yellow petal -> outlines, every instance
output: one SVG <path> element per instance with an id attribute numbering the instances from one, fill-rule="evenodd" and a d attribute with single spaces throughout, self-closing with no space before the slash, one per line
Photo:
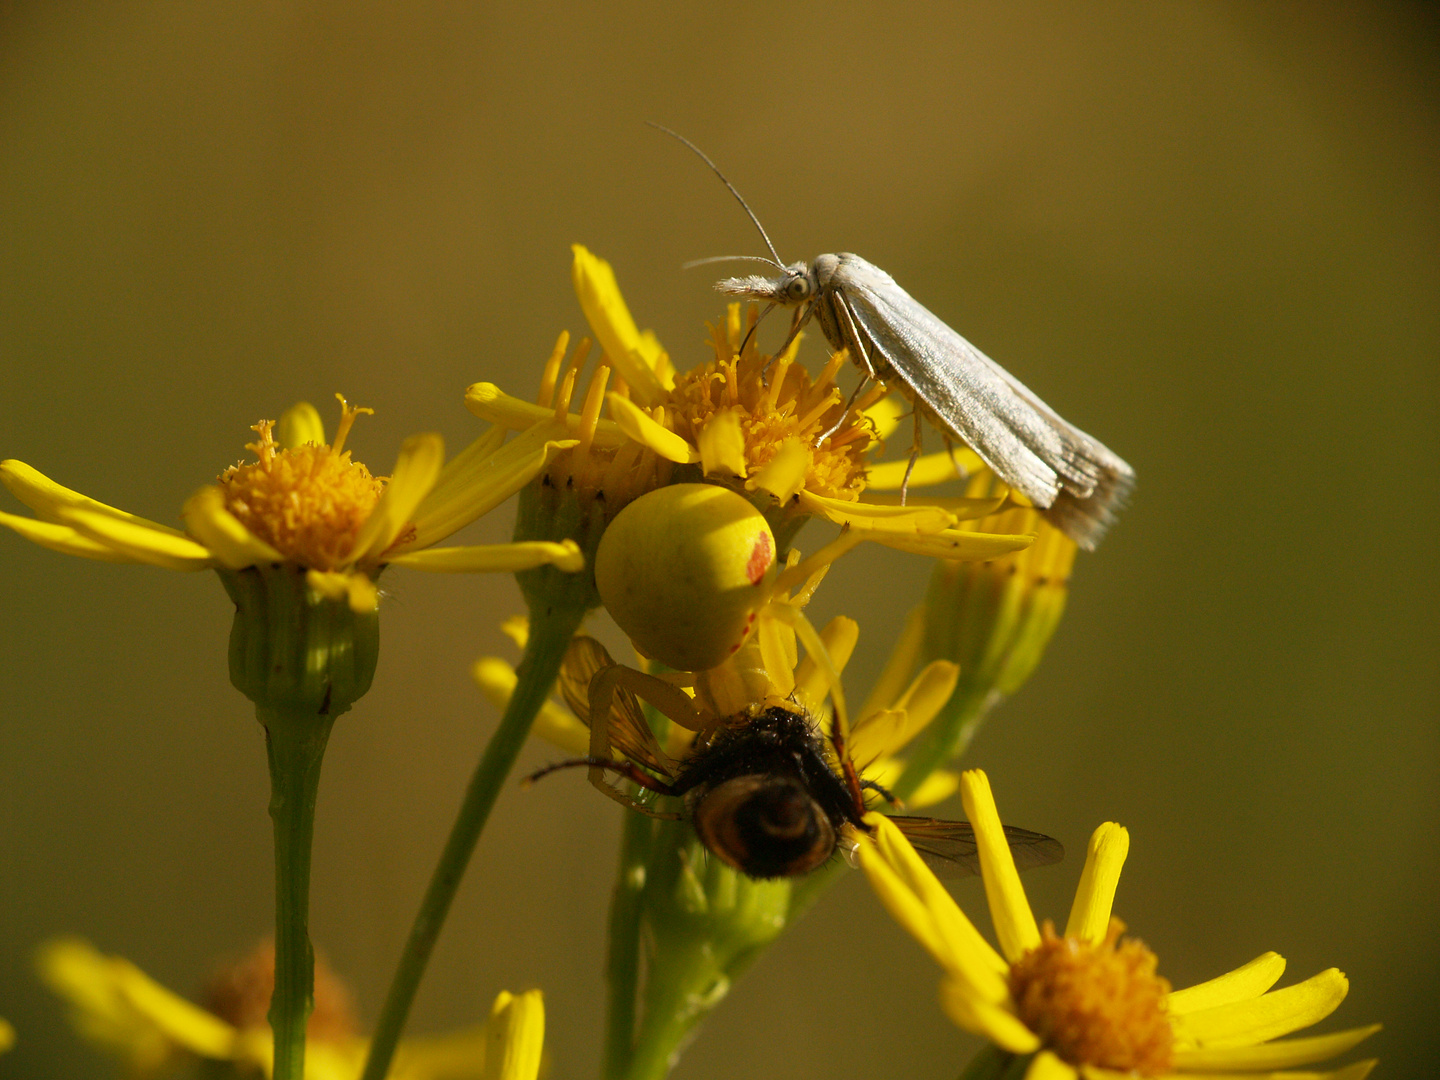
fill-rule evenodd
<path id="1" fill-rule="evenodd" d="M 643 406 L 653 405 L 662 397 L 663 389 L 653 368 L 658 342 L 641 336 L 621 294 L 612 269 L 606 261 L 595 256 L 581 245 L 573 244 L 572 278 L 577 296 L 588 323 L 615 369 L 629 384 L 632 396 Z"/>
<path id="2" fill-rule="evenodd" d="M 1128 851 L 1128 830 L 1114 823 L 1105 823 L 1096 829 L 1089 841 L 1086 861 L 1065 930 L 1066 938 L 1078 938 L 1097 945 L 1104 940 L 1109 925 L 1115 892 Z"/>
<path id="3" fill-rule="evenodd" d="M 1076 1080 L 1077 1074 L 1076 1069 L 1048 1050 L 1043 1050 L 1034 1056 L 1025 1074 L 1025 1080 Z"/>
<path id="4" fill-rule="evenodd" d="M 37 954 L 37 966 L 44 982 L 69 1002 L 76 1025 L 85 1034 L 127 1054 L 137 1064 L 148 1059 L 156 1064 L 176 1045 L 211 1058 L 228 1058 L 236 1033 L 231 1026 L 157 984 L 125 958 L 104 955 L 80 938 L 59 938 L 43 944 Z"/>
<path id="5" fill-rule="evenodd" d="M 0 1018 L 0 1053 L 6 1052 L 14 1046 L 15 1040 L 15 1030 L 11 1024 L 2 1018 Z"/>
<path id="6" fill-rule="evenodd" d="M 896 707 L 907 712 L 907 724 L 896 736 L 898 741 L 887 747 L 890 752 L 897 751 L 918 735 L 935 717 L 952 695 L 959 676 L 959 666 L 949 661 L 937 660 L 927 665 L 915 678 L 905 693 L 896 703 Z"/>
<path id="7" fill-rule="evenodd" d="M 1002 954 L 1012 963 L 1040 944 L 1039 929 L 1027 900 L 1006 839 L 987 776 L 980 770 L 967 770 L 961 776 L 962 803 L 975 832 L 986 894 Z"/>
<path id="8" fill-rule="evenodd" d="M 773 457 L 750 477 L 746 484 L 747 490 L 762 490 L 768 492 L 780 503 L 787 503 L 802 490 L 809 470 L 813 461 L 813 450 L 802 440 L 795 436 L 787 436 L 780 443 Z"/>
<path id="9" fill-rule="evenodd" d="M 882 398 L 875 404 L 864 410 L 864 415 L 870 419 L 875 427 L 877 436 L 882 440 L 886 439 L 898 426 L 900 420 L 906 410 L 906 404 L 902 396 L 893 393 Z"/>
<path id="10" fill-rule="evenodd" d="M 177 537 L 185 535 L 180 530 L 116 509 L 58 484 L 21 461 L 11 459 L 0 462 L 0 480 L 14 496 L 31 509 L 44 521 L 65 524 L 60 514 L 67 509 L 81 509 L 105 515 Z"/>
<path id="11" fill-rule="evenodd" d="M 889 756 L 889 748 L 893 745 L 898 745 L 899 737 L 907 722 L 907 715 L 903 709 L 886 709 L 864 715 L 852 728 L 848 751 L 859 769 L 884 786 L 886 782 L 878 773 L 882 759 L 893 761 Z"/>
<path id="12" fill-rule="evenodd" d="M 529 620 L 527 615 L 516 614 L 501 622 L 500 629 L 522 652 L 527 646 L 529 637 Z"/>
<path id="13" fill-rule="evenodd" d="M 884 667 L 861 711 L 862 716 L 888 707 L 896 701 L 907 684 L 919 661 L 925 637 L 925 608 L 921 606 L 912 609 Z"/>
<path id="14" fill-rule="evenodd" d="M 1172 1017 L 1235 1002 L 1257 998 L 1271 988 L 1280 978 L 1286 967 L 1285 959 L 1273 951 L 1265 953 L 1237 969 L 1211 980 L 1171 993 L 1167 999 L 1167 1010 Z"/>
<path id="15" fill-rule="evenodd" d="M 881 814 L 867 813 L 864 823 L 874 831 L 873 838 L 859 836 L 857 853 L 873 887 L 894 916 L 948 970 L 963 976 L 987 1001 L 998 1003 L 1008 999 L 1005 977 L 1009 967 L 978 932 L 897 827 Z"/>
<path id="16" fill-rule="evenodd" d="M 487 1027 L 483 1080 L 536 1080 L 540 1067 L 543 1047 L 544 1029 L 543 997 L 540 991 L 532 990 L 515 996 L 503 991 L 496 998 Z"/>
<path id="17" fill-rule="evenodd" d="M 835 670 L 842 673 L 852 654 L 858 640 L 859 628 L 855 620 L 842 616 L 836 616 L 820 632 L 821 639 L 826 647 Z M 808 656 L 796 666 L 794 673 L 794 691 L 805 698 L 812 706 L 818 706 L 830 692 L 823 672 L 813 658 Z"/>
<path id="18" fill-rule="evenodd" d="M 920 809 L 940 803 L 948 799 L 958 790 L 960 778 L 958 773 L 943 769 L 937 769 L 926 778 L 907 800 L 908 804 L 913 808 Z M 898 781 L 901 770 L 897 770 L 894 778 Z"/>
<path id="19" fill-rule="evenodd" d="M 309 569 L 306 573 L 307 585 L 326 599 L 334 602 L 345 601 L 356 614 L 367 614 L 374 611 L 378 604 L 378 592 L 373 581 L 363 571 L 324 571 Z"/>
<path id="20" fill-rule="evenodd" d="M 213 565 L 211 554 L 206 548 L 187 537 L 169 530 L 159 530 L 152 526 L 77 507 L 58 509 L 61 521 L 89 539 L 112 548 L 132 561 L 174 570 L 191 571 L 206 569 Z"/>
<path id="21" fill-rule="evenodd" d="M 483 435 L 476 439 L 460 453 L 446 462 L 435 484 L 415 511 L 416 538 L 406 544 L 407 548 L 426 547 L 443 539 L 474 519 L 451 513 L 454 508 L 465 508 L 469 488 L 486 479 L 483 464 L 504 445 L 508 430 L 492 424 Z M 449 528 L 447 532 L 440 532 L 440 528 Z"/>
<path id="22" fill-rule="evenodd" d="M 898 506 L 837 499 L 821 496 L 809 491 L 802 491 L 799 496 L 801 507 L 809 513 L 821 516 L 835 524 L 848 525 L 856 529 L 884 529 L 909 533 L 937 533 L 951 525 L 952 519 L 948 513 L 937 507 L 925 505 Z"/>
<path id="23" fill-rule="evenodd" d="M 276 427 L 275 435 L 278 445 L 285 449 L 292 449 L 309 444 L 324 446 L 326 442 L 323 422 L 319 413 L 313 405 L 302 401 L 293 406 L 282 415 Z"/>
<path id="24" fill-rule="evenodd" d="M 629 399 L 611 391 L 607 397 L 613 420 L 627 436 L 667 460 L 679 463 L 692 463 L 700 461 L 700 453 L 677 434 L 662 425 Z"/>
<path id="25" fill-rule="evenodd" d="M 414 518 L 415 538 L 397 547 L 391 554 L 414 550 L 440 540 L 493 509 L 531 481 L 560 450 L 575 446 L 579 440 L 564 438 L 565 426 L 549 421 L 537 425 L 486 457 L 476 457 L 467 461 L 462 472 L 455 473 L 442 500 L 425 499 L 417 509 Z"/>
<path id="26" fill-rule="evenodd" d="M 1018 1054 L 1032 1053 L 1040 1047 L 1041 1041 L 1014 1013 L 1003 1007 L 976 997 L 962 979 L 950 975 L 941 983 L 940 996 L 942 1008 L 955 1023 L 965 1029 L 980 1035 L 1007 1051 Z"/>
<path id="27" fill-rule="evenodd" d="M 1178 1042 L 1187 1048 L 1191 1046 L 1210 1048 L 1243 1046 L 1267 1041 L 1311 1025 L 1329 1015 L 1348 993 L 1348 981 L 1338 969 L 1331 968 L 1305 981 L 1249 1000 L 1230 1003 L 1190 1013 L 1172 1020 Z"/>
<path id="28" fill-rule="evenodd" d="M 471 1026 L 437 1035 L 409 1036 L 398 1046 L 389 1077 L 393 1080 L 468 1080 L 479 1075 L 484 1066 L 487 1028 L 484 1024 Z M 343 1080 L 352 1080 L 360 1074 L 358 1068 L 349 1073 Z"/>
<path id="29" fill-rule="evenodd" d="M 82 535 L 72 527 L 0 512 L 0 525 L 5 525 L 32 542 L 62 553 L 96 560 L 119 563 L 131 563 L 138 561 L 112 548 Z"/>
<path id="30" fill-rule="evenodd" d="M 189 530 L 214 556 L 225 567 L 238 570 L 253 565 L 283 561 L 283 556 L 270 545 L 252 534 L 225 506 L 224 494 L 218 487 L 206 486 L 185 502 L 181 514 Z"/>
<path id="31" fill-rule="evenodd" d="M 745 458 L 745 442 L 737 407 L 716 412 L 701 428 L 697 435 L 697 444 L 705 476 L 718 475 L 745 478 L 748 473 Z"/>
<path id="32" fill-rule="evenodd" d="M 915 504 L 935 507 L 946 511 L 954 522 L 978 519 L 996 512 L 1008 499 L 1008 493 L 1003 492 L 998 496 L 981 498 L 963 497 L 945 497 L 925 496 Z M 896 495 L 883 495 L 878 494 L 868 497 L 867 501 L 873 505 L 892 506 L 900 506 L 900 497 Z"/>
<path id="33" fill-rule="evenodd" d="M 337 601 L 348 598 L 350 589 L 349 582 L 351 574 L 344 572 L 334 572 L 311 569 L 306 572 L 307 585 L 328 600 Z"/>
<path id="34" fill-rule="evenodd" d="M 1225 1070 L 1193 1072 L 1189 1071 L 1166 1073 L 1166 1080 L 1363 1080 L 1378 1062 L 1371 1060 L 1356 1063 L 1334 1071 L 1231 1071 Z M 1134 1072 L 1121 1072 L 1082 1064 L 1079 1068 L 1081 1076 L 1088 1080 L 1135 1080 Z"/>
<path id="35" fill-rule="evenodd" d="M 962 561 L 986 561 L 1030 546 L 1036 538 L 1032 535 L 991 534 L 951 529 L 933 533 L 919 533 L 912 535 L 875 529 L 863 532 L 863 537 L 893 548 L 920 555 Z"/>
<path id="36" fill-rule="evenodd" d="M 950 453 L 942 452 L 919 456 L 910 477 L 910 487 L 919 487 L 936 484 L 958 478 Z M 867 488 L 875 490 L 897 490 L 901 487 L 908 464 L 908 458 L 869 466 L 867 473 Z M 979 456 L 967 448 L 957 447 L 953 457 L 967 477 L 988 467 Z"/>
<path id="37" fill-rule="evenodd" d="M 373 559 L 384 553 L 412 520 L 417 508 L 436 483 L 444 462 L 443 438 L 434 432 L 410 436 L 403 443 L 395 466 L 381 498 L 357 535 L 350 557 L 352 564 Z"/>
<path id="38" fill-rule="evenodd" d="M 556 420 L 555 409 L 534 404 L 507 394 L 493 383 L 481 382 L 471 385 L 466 391 L 465 404 L 470 413 L 503 429 L 514 431 L 526 431 L 538 424 Z M 595 425 L 593 445 L 611 447 L 623 445 L 630 437 L 612 420 L 599 419 Z M 576 413 L 566 413 L 560 433 L 554 437 L 579 433 L 582 418 Z"/>
<path id="39" fill-rule="evenodd" d="M 547 698 L 536 717 L 531 733 L 546 740 L 577 757 L 588 755 L 590 738 L 588 727 L 567 710 Z M 501 712 L 507 707 L 517 682 L 517 677 L 513 666 L 500 658 L 486 656 L 475 662 L 471 670 L 472 676 L 489 701 Z"/>
<path id="40" fill-rule="evenodd" d="M 390 563 L 433 572 L 514 572 L 545 565 L 554 565 L 563 571 L 578 572 L 584 568 L 585 561 L 578 544 L 571 540 L 559 542 L 524 542 L 424 549 L 390 558 Z"/>
<path id="41" fill-rule="evenodd" d="M 349 607 L 354 613 L 362 615 L 374 612 L 378 606 L 378 591 L 372 579 L 363 572 L 355 572 L 349 575 L 347 582 L 346 597 Z"/>
<path id="42" fill-rule="evenodd" d="M 1181 1050 L 1175 1053 L 1175 1066 L 1186 1073 L 1207 1070 L 1229 1072 L 1244 1070 L 1265 1071 L 1290 1068 L 1327 1060 L 1345 1053 L 1381 1029 L 1380 1023 L 1331 1034 L 1240 1047 Z"/>

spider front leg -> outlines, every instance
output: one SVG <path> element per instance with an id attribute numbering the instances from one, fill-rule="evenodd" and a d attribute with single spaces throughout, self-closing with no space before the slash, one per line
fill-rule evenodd
<path id="1" fill-rule="evenodd" d="M 673 780 L 677 764 L 663 752 L 640 709 L 637 697 L 642 697 L 675 723 L 697 733 L 706 726 L 706 721 L 683 692 L 667 682 L 631 668 L 610 664 L 597 671 L 589 683 L 590 753 L 583 762 L 589 765 L 589 779 L 593 786 L 622 805 L 654 817 L 675 819 L 681 815 L 655 813 L 609 781 L 607 771 L 618 772 L 642 787 L 669 795 L 676 794 L 668 783 L 659 781 L 642 769 L 642 765 Z M 617 742 L 629 761 L 619 768 L 611 749 Z"/>

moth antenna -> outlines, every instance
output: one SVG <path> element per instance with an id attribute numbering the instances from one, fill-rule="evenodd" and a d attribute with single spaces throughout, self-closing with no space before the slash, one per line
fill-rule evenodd
<path id="1" fill-rule="evenodd" d="M 669 135 L 691 150 L 707 164 L 737 200 L 755 225 L 775 260 L 777 266 L 783 265 L 777 251 L 757 217 L 737 190 L 707 155 L 688 139 L 673 130 L 652 121 L 646 121 L 647 125 Z"/>
<path id="2" fill-rule="evenodd" d="M 738 255 L 734 256 L 719 256 L 702 258 L 688 261 L 682 264 L 682 269 L 690 269 L 698 266 L 725 261 L 747 260 L 752 261 L 760 261 L 784 271 L 785 267 L 780 263 L 763 256 Z"/>

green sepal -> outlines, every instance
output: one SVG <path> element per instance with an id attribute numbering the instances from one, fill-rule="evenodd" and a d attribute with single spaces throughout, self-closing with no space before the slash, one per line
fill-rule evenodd
<path id="1" fill-rule="evenodd" d="M 308 586 L 304 569 L 288 563 L 217 571 L 236 607 L 229 644 L 229 665 L 232 684 L 259 707 L 289 714 L 338 716 L 349 709 L 371 686 L 378 658 L 379 640 L 378 612 L 356 613 L 345 599 L 332 600 Z"/>
<path id="2" fill-rule="evenodd" d="M 596 551 L 608 520 L 619 510 L 606 507 L 603 493 L 582 495 L 571 489 L 556 488 L 547 470 L 520 491 L 517 502 L 517 514 L 513 537 L 516 542 L 573 540 L 580 548 L 585 558 L 584 570 L 572 573 L 547 565 L 516 573 L 515 577 L 532 612 L 574 610 L 587 611 L 601 605 L 593 570 Z"/>

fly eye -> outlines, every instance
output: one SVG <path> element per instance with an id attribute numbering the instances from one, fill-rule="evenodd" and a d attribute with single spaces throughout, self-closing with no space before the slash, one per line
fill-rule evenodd
<path id="1" fill-rule="evenodd" d="M 722 783 L 706 794 L 695 808 L 693 822 L 702 843 L 725 863 L 753 878 L 770 878 L 802 875 L 820 865 L 833 854 L 838 840 L 828 815 L 802 785 L 790 778 L 760 774 L 736 777 Z"/>
<path id="2" fill-rule="evenodd" d="M 806 299 L 810 295 L 811 287 L 808 277 L 802 276 L 796 276 L 786 283 L 784 291 L 788 300 L 799 301 Z"/>

